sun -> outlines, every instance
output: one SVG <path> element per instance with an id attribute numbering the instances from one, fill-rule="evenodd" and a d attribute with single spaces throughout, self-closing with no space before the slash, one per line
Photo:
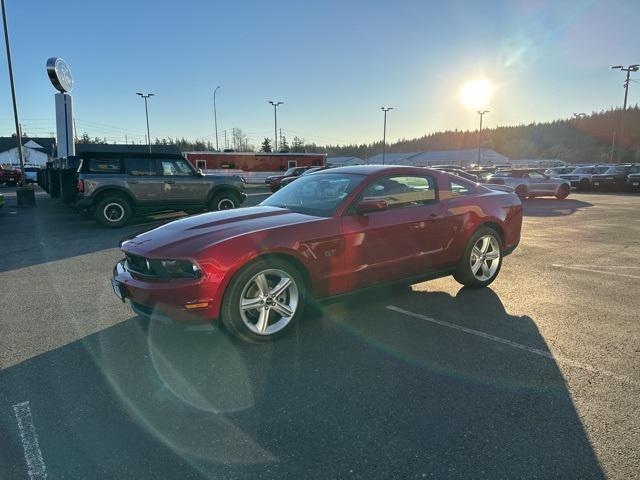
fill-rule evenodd
<path id="1" fill-rule="evenodd" d="M 482 108 L 487 106 L 493 92 L 493 85 L 491 81 L 487 79 L 476 79 L 466 83 L 461 87 L 460 94 L 460 98 L 463 104 L 474 109 Z"/>

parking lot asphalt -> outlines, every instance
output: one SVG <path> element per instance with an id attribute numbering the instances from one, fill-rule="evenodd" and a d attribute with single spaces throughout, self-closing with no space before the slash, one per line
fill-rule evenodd
<path id="1" fill-rule="evenodd" d="M 119 259 L 118 240 L 170 218 L 144 218 L 121 230 L 107 230 L 40 193 L 37 209 L 16 209 L 13 191 L 2 187 L 7 203 L 0 211 L 0 439 L 0 478 L 97 478 L 637 478 L 640 474 L 640 327 L 640 195 L 575 193 L 563 201 L 544 198 L 526 201 L 522 240 L 518 249 L 505 260 L 499 277 L 489 289 L 463 289 L 451 278 L 353 296 L 321 305 L 321 315 L 305 318 L 294 333 L 272 344 L 257 346 L 235 342 L 217 328 L 184 329 L 141 320 L 115 298 L 109 284 L 112 266 Z M 246 204 L 256 204 L 269 194 L 255 189 Z"/>

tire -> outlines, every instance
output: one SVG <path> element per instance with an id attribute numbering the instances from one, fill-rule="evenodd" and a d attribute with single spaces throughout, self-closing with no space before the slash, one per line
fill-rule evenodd
<path id="1" fill-rule="evenodd" d="M 213 196 L 209 203 L 209 210 L 214 211 L 233 209 L 238 207 L 240 202 L 235 194 L 231 193 L 220 193 Z"/>
<path id="2" fill-rule="evenodd" d="M 589 179 L 588 178 L 584 178 L 581 180 L 580 181 L 577 189 L 583 191 L 587 191 L 591 189 L 591 183 Z"/>
<path id="3" fill-rule="evenodd" d="M 528 195 L 528 191 L 526 186 L 524 185 L 518 185 L 518 187 L 516 187 L 515 192 L 521 200 L 525 200 L 526 199 Z"/>
<path id="4" fill-rule="evenodd" d="M 502 263 L 502 242 L 500 236 L 493 228 L 487 227 L 480 227 L 470 238 L 459 261 L 456 272 L 453 275 L 458 282 L 468 287 L 475 288 L 481 288 L 490 285 L 495 279 L 500 271 Z M 477 255 L 487 255 L 494 256 L 493 252 L 497 252 L 497 258 L 487 258 L 488 262 Z M 486 248 L 483 250 L 485 239 L 487 240 Z M 474 268 L 477 268 L 474 274 Z M 479 259 L 475 261 L 472 259 Z"/>
<path id="5" fill-rule="evenodd" d="M 571 188 L 564 184 L 558 188 L 556 195 L 555 194 L 556 198 L 561 200 L 566 198 L 568 197 L 570 193 L 570 189 Z"/>
<path id="6" fill-rule="evenodd" d="M 98 222 L 105 226 L 112 228 L 118 228 L 124 226 L 128 222 L 132 215 L 133 211 L 129 201 L 122 196 L 118 195 L 108 195 L 99 200 L 95 207 L 94 217 Z"/>
<path id="7" fill-rule="evenodd" d="M 253 343 L 265 343 L 285 335 L 294 328 L 305 308 L 306 286 L 302 274 L 288 262 L 278 259 L 260 259 L 248 265 L 235 275 L 228 286 L 224 296 L 221 311 L 221 319 L 224 326 L 232 335 L 246 342 Z M 280 293 L 273 293 L 277 285 L 282 285 L 286 279 L 290 281 L 289 286 Z M 287 315 L 282 314 L 284 307 L 292 314 Z M 246 304 L 245 310 L 240 307 L 242 303 Z M 266 285 L 259 279 L 266 280 Z"/>

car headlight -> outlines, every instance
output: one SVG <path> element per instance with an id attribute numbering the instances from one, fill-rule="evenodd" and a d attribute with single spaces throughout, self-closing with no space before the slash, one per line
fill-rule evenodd
<path id="1" fill-rule="evenodd" d="M 199 278 L 202 274 L 202 272 L 198 266 L 192 262 L 187 260 L 155 260 L 152 268 L 159 273 L 161 277 L 178 278 Z"/>

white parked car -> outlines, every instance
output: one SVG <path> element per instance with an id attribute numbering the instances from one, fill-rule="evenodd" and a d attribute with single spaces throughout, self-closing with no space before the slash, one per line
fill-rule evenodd
<path id="1" fill-rule="evenodd" d="M 578 190 L 590 190 L 592 187 L 592 176 L 595 174 L 600 174 L 605 172 L 611 165 L 590 165 L 588 166 L 584 166 L 576 167 L 571 173 L 557 175 L 558 178 L 570 181 L 572 187 L 576 188 Z"/>

